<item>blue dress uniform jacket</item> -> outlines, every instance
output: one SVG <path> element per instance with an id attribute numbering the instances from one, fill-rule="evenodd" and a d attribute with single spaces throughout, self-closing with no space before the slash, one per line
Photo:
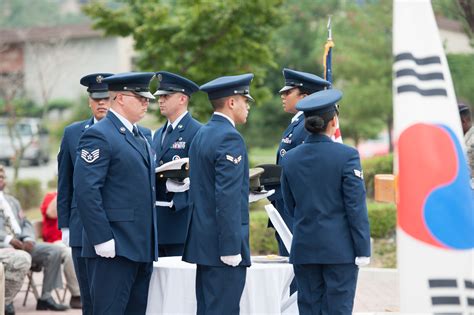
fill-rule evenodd
<path id="1" fill-rule="evenodd" d="M 284 132 L 278 148 L 277 155 L 276 159 L 277 165 L 281 165 L 281 160 L 284 155 L 289 151 L 299 145 L 302 144 L 309 133 L 305 130 L 304 125 L 304 116 L 300 115 L 296 120 L 291 123 Z M 281 193 L 281 186 L 275 186 L 275 194 L 270 198 L 273 204 L 280 214 L 290 230 L 292 230 L 292 220 L 285 211 L 285 207 L 282 194 Z M 269 227 L 272 227 L 271 221 L 269 221 Z M 272 186 L 268 188 L 273 189 Z"/>
<path id="2" fill-rule="evenodd" d="M 242 258 L 241 266 L 250 266 L 248 194 L 249 188 L 248 159 L 245 144 L 243 138 L 231 123 L 224 117 L 217 115 L 213 115 L 210 121 L 199 130 L 194 139 L 189 152 L 190 166 L 190 199 L 192 211 L 192 217 L 185 245 L 183 260 L 192 263 L 209 266 L 228 266 L 221 262 L 220 257 L 224 256 L 241 254 Z"/>
<path id="3" fill-rule="evenodd" d="M 90 119 L 73 123 L 65 128 L 58 155 L 58 192 L 57 201 L 58 223 L 58 228 L 69 228 L 70 232 L 70 238 L 69 243 L 71 247 L 82 247 L 82 234 L 83 226 L 79 215 L 77 211 L 77 204 L 74 196 L 73 177 L 74 167 L 76 160 L 77 147 L 83 132 L 94 124 L 94 117 Z M 138 127 L 148 141 L 151 143 L 151 132 L 148 128 Z"/>
<path id="4" fill-rule="evenodd" d="M 63 137 L 58 155 L 58 192 L 57 201 L 58 223 L 58 228 L 69 228 L 70 234 L 70 239 L 69 243 L 71 247 L 82 247 L 82 231 L 83 227 L 77 209 L 77 205 L 74 196 L 73 177 L 74 167 L 76 160 L 77 147 L 83 132 L 94 124 L 94 118 L 74 123 L 65 128 Z"/>
<path id="5" fill-rule="evenodd" d="M 325 135 L 309 135 L 303 144 L 287 153 L 282 159 L 282 175 L 281 184 L 285 204 L 290 216 L 294 219 L 292 246 L 290 256 L 290 262 L 294 264 L 354 264 L 355 257 L 360 256 L 370 257 L 370 232 L 365 198 L 366 196 L 359 155 L 355 149 L 333 141 Z"/>
<path id="6" fill-rule="evenodd" d="M 114 238 L 116 254 L 136 262 L 150 262 L 157 259 L 157 232 L 155 206 L 155 180 L 154 163 L 149 145 L 144 146 L 120 121 L 113 113 L 109 112 L 106 117 L 85 132 L 79 143 L 74 174 L 74 180 L 75 194 L 79 213 L 84 224 L 83 243 L 83 257 L 97 257 L 93 246 L 102 243 Z"/>
<path id="7" fill-rule="evenodd" d="M 156 200 L 161 201 L 173 201 L 173 208 L 157 206 L 158 222 L 158 230 L 160 231 L 159 244 L 184 244 L 189 224 L 191 213 L 189 209 L 188 191 L 176 193 L 166 192 L 166 181 L 157 181 L 157 189 Z M 177 126 L 170 134 L 165 137 L 163 145 L 161 144 L 162 134 L 166 125 L 156 131 L 153 140 L 152 147 L 156 155 L 156 164 L 161 165 L 176 159 L 188 157 L 190 145 L 202 124 L 193 118 L 188 112 L 181 120 Z"/>

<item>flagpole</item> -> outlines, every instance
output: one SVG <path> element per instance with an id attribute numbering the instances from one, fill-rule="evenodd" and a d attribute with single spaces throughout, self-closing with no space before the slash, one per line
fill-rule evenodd
<path id="1" fill-rule="evenodd" d="M 324 47 L 324 52 L 323 61 L 324 71 L 323 75 L 324 79 L 331 83 L 330 89 L 332 86 L 332 80 L 333 82 L 332 73 L 332 50 L 335 45 L 332 39 L 331 15 L 329 15 L 327 25 L 328 37 Z M 334 136 L 332 137 L 333 141 L 342 143 L 342 137 L 339 126 L 339 121 L 337 117 L 337 128 Z"/>

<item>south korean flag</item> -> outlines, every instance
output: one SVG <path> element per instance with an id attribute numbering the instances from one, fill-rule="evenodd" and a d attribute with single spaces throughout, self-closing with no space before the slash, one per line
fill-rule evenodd
<path id="1" fill-rule="evenodd" d="M 97 149 L 91 152 L 85 151 L 87 150 L 82 149 L 81 152 L 81 158 L 88 163 L 92 163 L 98 159 L 99 157 L 99 155 L 100 149 Z"/>

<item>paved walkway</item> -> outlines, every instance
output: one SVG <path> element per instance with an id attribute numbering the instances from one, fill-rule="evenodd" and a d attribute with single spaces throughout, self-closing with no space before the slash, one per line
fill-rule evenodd
<path id="1" fill-rule="evenodd" d="M 399 292 L 398 271 L 394 269 L 368 268 L 362 268 L 359 274 L 354 311 L 360 315 L 376 314 L 380 314 L 388 312 L 399 312 Z M 64 312 L 40 311 L 36 311 L 36 302 L 32 293 L 29 294 L 26 306 L 22 306 L 25 293 L 26 287 L 26 283 L 15 299 L 14 303 L 17 315 L 29 315 L 38 314 L 51 315 L 55 314 L 80 315 L 82 311 L 70 309 Z M 41 274 L 35 273 L 35 279 L 37 283 L 41 283 Z M 66 295 L 66 302 L 69 302 L 70 295 Z"/>

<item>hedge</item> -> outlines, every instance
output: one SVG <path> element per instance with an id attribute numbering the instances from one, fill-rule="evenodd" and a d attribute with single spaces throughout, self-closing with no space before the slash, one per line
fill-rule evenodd
<path id="1" fill-rule="evenodd" d="M 268 217 L 265 211 L 262 210 L 250 211 L 250 246 L 252 255 L 278 254 L 278 250 L 277 243 L 274 236 L 274 230 L 267 228 Z M 372 238 L 386 238 L 391 236 L 395 233 L 396 223 L 396 206 L 393 204 L 368 202 L 368 214 Z"/>
<path id="2" fill-rule="evenodd" d="M 368 204 L 368 213 L 371 232 L 371 238 L 386 238 L 391 236 L 395 233 L 396 223 L 396 208 L 395 204 L 370 202 Z"/>
<path id="3" fill-rule="evenodd" d="M 393 154 L 389 154 L 389 155 L 362 160 L 362 166 L 364 174 L 364 178 L 367 192 L 367 198 L 374 198 L 374 176 L 377 174 L 393 174 Z"/>
<path id="4" fill-rule="evenodd" d="M 41 184 L 40 180 L 32 178 L 27 179 L 22 179 L 18 180 L 14 183 L 13 188 L 12 194 L 18 199 L 22 208 L 26 210 L 33 208 L 38 208 L 40 205 L 42 194 Z"/>

